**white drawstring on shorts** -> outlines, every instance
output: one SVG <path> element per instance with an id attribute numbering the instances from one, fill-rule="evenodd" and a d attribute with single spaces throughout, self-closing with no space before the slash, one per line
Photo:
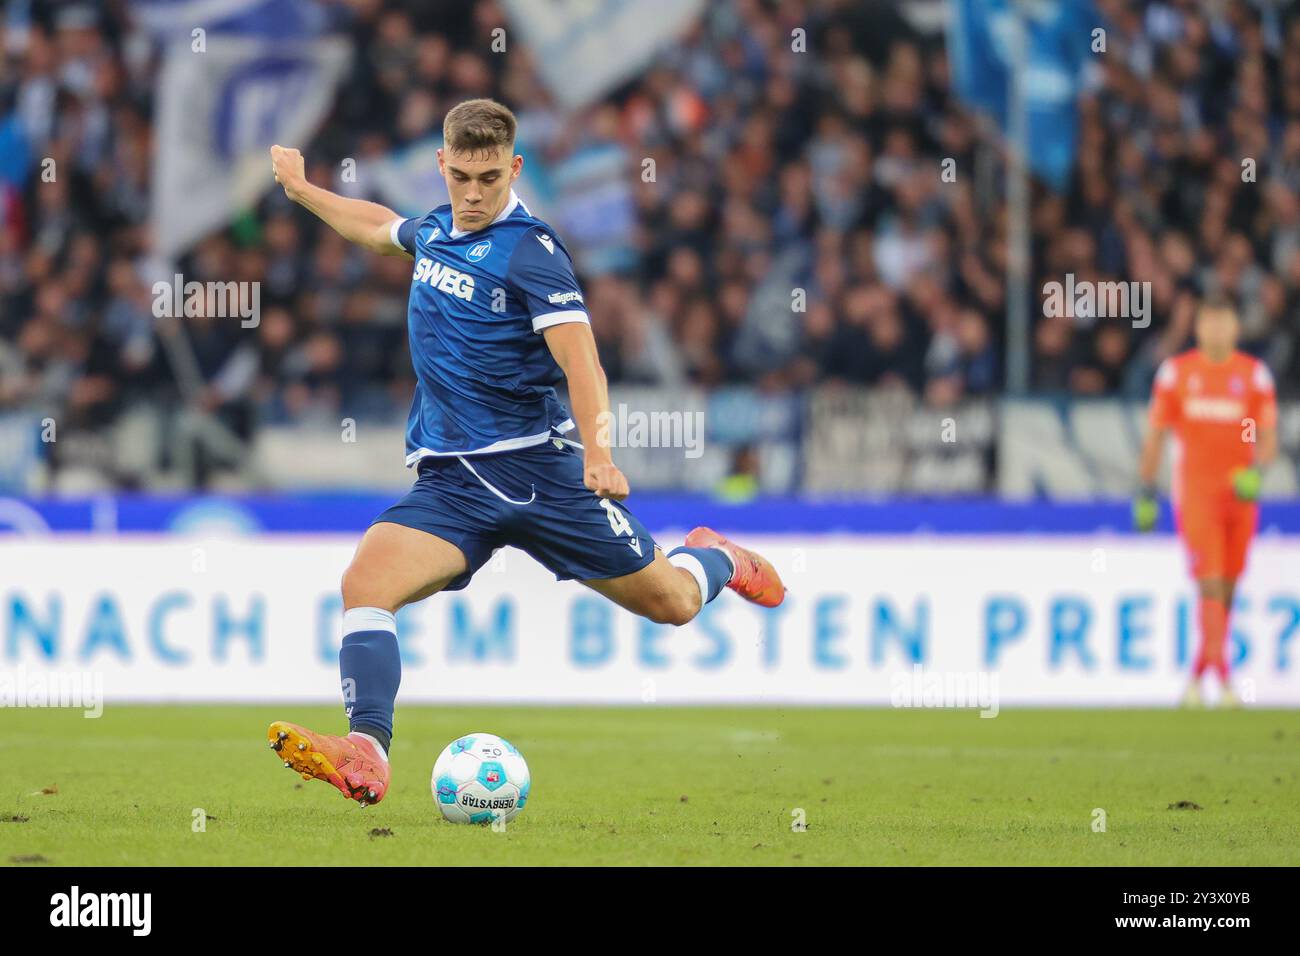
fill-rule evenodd
<path id="1" fill-rule="evenodd" d="M 489 490 L 502 500 L 513 505 L 524 506 L 531 504 L 536 498 L 535 484 L 531 486 L 532 494 L 528 500 L 524 501 L 516 500 L 509 497 L 486 480 L 479 473 L 462 455 L 456 455 L 457 459 Z"/>

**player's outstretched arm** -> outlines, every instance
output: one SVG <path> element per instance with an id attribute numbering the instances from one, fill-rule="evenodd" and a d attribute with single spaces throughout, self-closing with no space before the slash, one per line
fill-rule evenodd
<path id="1" fill-rule="evenodd" d="M 1278 453 L 1277 412 L 1275 387 L 1271 373 L 1263 362 L 1257 362 L 1252 383 L 1253 396 L 1248 412 L 1248 418 L 1243 421 L 1242 441 L 1254 441 L 1253 459 L 1250 465 L 1233 470 L 1231 477 L 1234 494 L 1240 501 L 1253 502 L 1257 500 L 1262 489 L 1262 471 L 1274 461 Z M 1256 426 L 1249 434 L 1245 428 L 1248 422 Z"/>
<path id="2" fill-rule="evenodd" d="M 1154 528 L 1159 512 L 1159 507 L 1156 492 L 1156 481 L 1168 429 L 1153 425 L 1148 428 L 1141 451 L 1139 463 L 1139 490 L 1133 502 L 1133 517 L 1135 527 L 1140 531 L 1149 531 Z"/>
<path id="3" fill-rule="evenodd" d="M 307 209 L 348 240 L 382 255 L 410 255 L 393 242 L 391 228 L 393 221 L 400 218 L 394 211 L 377 203 L 344 197 L 310 183 L 306 180 L 304 158 L 299 150 L 275 145 L 270 148 L 276 182 L 283 186 L 286 197 Z"/>
<path id="4" fill-rule="evenodd" d="M 1256 466 L 1260 468 L 1266 468 L 1276 459 L 1278 451 L 1278 432 L 1276 426 L 1259 426 L 1257 446 L 1255 461 Z"/>
<path id="5" fill-rule="evenodd" d="M 542 331 L 548 347 L 566 377 L 574 419 L 583 440 L 585 456 L 584 475 L 586 486 L 599 496 L 621 500 L 629 494 L 630 489 L 626 478 L 612 461 L 609 437 L 610 419 L 607 380 L 600 362 L 590 326 L 585 322 L 569 322 L 548 327 Z"/>
<path id="6" fill-rule="evenodd" d="M 1154 486 L 1159 472 L 1163 449 L 1168 429 L 1157 426 L 1150 426 L 1144 439 L 1140 454 L 1138 473 L 1141 486 Z"/>

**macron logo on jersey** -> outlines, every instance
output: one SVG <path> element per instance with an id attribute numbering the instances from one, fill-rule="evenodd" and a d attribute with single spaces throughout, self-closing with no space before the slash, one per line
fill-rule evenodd
<path id="1" fill-rule="evenodd" d="M 463 300 L 471 301 L 474 290 L 474 281 L 472 276 L 451 268 L 440 262 L 426 258 L 420 258 L 417 263 L 413 277 L 416 282 L 424 282 L 437 290 Z"/>
<path id="2" fill-rule="evenodd" d="M 541 234 L 537 234 L 535 237 L 547 250 L 549 254 L 554 255 L 554 242 L 549 235 Z"/>

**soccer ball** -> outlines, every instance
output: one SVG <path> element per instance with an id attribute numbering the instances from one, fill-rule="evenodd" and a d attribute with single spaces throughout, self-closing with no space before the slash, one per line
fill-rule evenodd
<path id="1" fill-rule="evenodd" d="M 472 733 L 452 741 L 440 754 L 433 768 L 431 786 L 433 797 L 444 819 L 454 823 L 489 824 L 498 818 L 507 823 L 523 810 L 529 797 L 531 782 L 529 769 L 522 754 L 509 742 L 492 734 Z"/>

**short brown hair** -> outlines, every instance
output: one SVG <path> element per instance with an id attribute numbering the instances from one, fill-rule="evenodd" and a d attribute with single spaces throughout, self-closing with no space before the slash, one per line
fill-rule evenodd
<path id="1" fill-rule="evenodd" d="M 1227 311 L 1233 313 L 1234 318 L 1238 311 L 1237 302 L 1233 296 L 1224 290 L 1216 289 L 1203 297 L 1198 305 L 1196 312 L 1197 317 L 1207 312 Z"/>
<path id="2" fill-rule="evenodd" d="M 443 126 L 444 147 L 450 151 L 471 154 L 482 152 L 491 153 L 502 147 L 512 150 L 518 125 L 515 116 L 506 106 L 492 99 L 480 98 L 463 101 L 447 113 Z"/>

